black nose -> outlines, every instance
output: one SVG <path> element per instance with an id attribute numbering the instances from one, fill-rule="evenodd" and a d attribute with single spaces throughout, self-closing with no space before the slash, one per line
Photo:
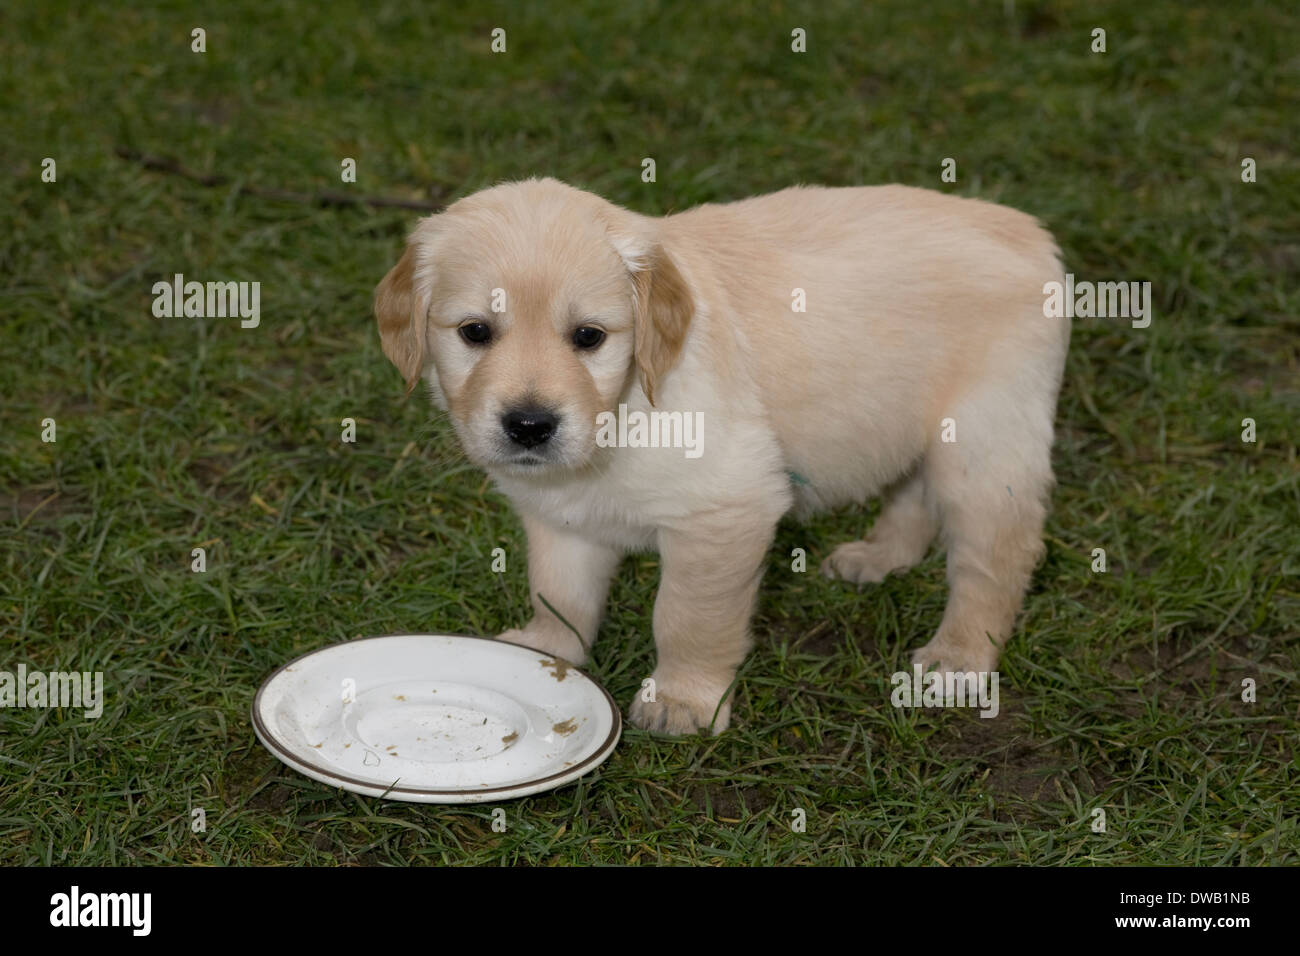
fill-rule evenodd
<path id="1" fill-rule="evenodd" d="M 556 431 L 557 421 L 554 415 L 539 409 L 526 409 L 506 413 L 502 418 L 502 427 L 511 441 L 526 448 L 530 448 L 547 442 Z"/>

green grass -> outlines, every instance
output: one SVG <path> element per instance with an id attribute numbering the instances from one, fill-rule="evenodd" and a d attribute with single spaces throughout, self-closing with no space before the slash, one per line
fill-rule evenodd
<path id="1" fill-rule="evenodd" d="M 1295 431 L 1300 402 L 1300 197 L 1298 17 L 1277 3 L 720 3 L 433 8 L 414 16 L 394 4 L 239 3 L 189 13 L 175 4 L 8 6 L 0 15 L 0 96 L 6 104 L 0 225 L 3 338 L 0 342 L 0 668 L 104 670 L 108 701 L 99 721 L 68 711 L 0 710 L 0 863 L 541 864 L 611 862 L 729 864 L 1297 864 L 1300 482 Z M 265 189 L 340 190 L 447 201 L 503 179 L 551 174 L 649 214 L 796 184 L 908 183 L 1001 201 L 1039 216 L 1062 242 L 1068 269 L 1084 279 L 1150 279 L 1157 311 L 1146 331 L 1115 320 L 1077 320 L 1061 402 L 1049 549 L 1003 662 L 1001 717 L 890 708 L 888 678 L 937 627 L 946 594 L 941 555 L 864 593 L 789 568 L 792 548 L 807 548 L 811 565 L 869 521 L 851 510 L 779 529 L 729 732 L 677 742 L 629 729 L 609 762 L 573 787 L 507 804 L 507 832 L 493 833 L 489 808 L 423 807 L 349 796 L 287 771 L 254 740 L 247 710 L 260 680 L 294 654 L 361 635 L 430 630 L 495 633 L 525 621 L 527 598 L 521 526 L 420 395 L 403 402 L 400 378 L 381 353 L 369 300 L 415 218 L 406 212 L 274 202 L 145 170 L 113 155 L 117 146 L 175 157 L 191 168 Z M 589 669 L 625 706 L 651 669 L 655 558 L 627 561 Z M 173 275 L 262 282 L 262 324 L 152 317 L 152 282 Z M 209 571 L 190 572 L 190 548 L 207 543 Z M 342 157 L 358 159 L 359 183 L 338 182 Z M 494 26 L 508 29 L 508 54 L 487 52 Z M 809 53 L 788 52 L 793 27 L 808 30 Z M 207 28 L 207 54 L 189 52 L 192 27 Z M 639 181 L 643 156 L 657 158 L 658 183 Z M 1107 54 L 1088 52 L 1095 26 L 1107 28 Z M 344 416 L 359 424 L 355 446 L 338 441 Z M 496 546 L 511 556 L 506 575 L 488 571 Z M 958 182 L 939 182 L 942 158 L 958 160 Z M 39 181 L 44 156 L 58 160 L 58 183 Z M 1257 159 L 1258 183 L 1240 182 L 1244 156 Z M 1091 573 L 1094 547 L 1106 548 L 1109 572 Z M 193 807 L 206 809 L 207 833 L 188 829 Z M 1259 441 L 1240 441 L 1242 418 L 1256 419 Z M 40 441 L 45 417 L 57 419 L 57 444 Z M 1093 808 L 1106 810 L 1107 832 L 1091 832 Z M 807 811 L 807 832 L 791 832 L 793 809 Z M 1242 702 L 1242 678 L 1257 682 L 1257 702 Z"/>

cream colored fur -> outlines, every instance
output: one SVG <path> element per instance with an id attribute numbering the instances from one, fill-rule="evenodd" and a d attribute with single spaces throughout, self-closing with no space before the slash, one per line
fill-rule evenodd
<path id="1" fill-rule="evenodd" d="M 889 493 L 885 509 L 866 540 L 842 544 L 824 560 L 823 573 L 862 585 L 916 564 L 940 531 L 947 550 L 948 606 L 936 633 L 913 660 L 945 670 L 994 670 L 1042 548 L 1041 533 L 1050 493 L 1054 410 L 1069 336 L 1068 320 L 1043 317 L 1044 283 L 1063 279 L 1053 239 L 1029 216 L 997 205 L 909 187 L 792 188 L 770 195 L 651 219 L 550 179 L 501 185 L 472 195 L 418 225 L 402 258 L 377 289 L 376 308 L 384 349 L 412 387 L 422 376 L 454 425 L 469 458 L 486 469 L 519 512 L 527 533 L 532 621 L 499 637 L 583 663 L 595 640 L 612 575 L 626 552 L 653 548 L 661 555 L 662 577 L 652 620 L 658 656 L 652 702 L 638 692 L 629 715 L 641 727 L 678 734 L 729 725 L 732 681 L 752 643 L 749 622 L 778 519 Z M 605 448 L 595 444 L 596 416 L 623 403 L 632 411 L 703 412 L 703 454 L 692 460 L 677 448 Z M 501 415 L 522 403 L 542 404 L 559 416 L 558 430 L 532 463 L 502 435 Z M 456 328 L 475 319 L 492 326 L 490 345 L 470 346 Z M 602 329 L 606 339 L 591 352 L 574 347 L 572 330 L 584 324 Z M 581 641 L 544 606 L 542 597 L 582 633 Z M 806 293 L 806 313 L 791 310 L 795 288 Z M 504 311 L 492 312 L 494 289 L 504 294 Z"/>

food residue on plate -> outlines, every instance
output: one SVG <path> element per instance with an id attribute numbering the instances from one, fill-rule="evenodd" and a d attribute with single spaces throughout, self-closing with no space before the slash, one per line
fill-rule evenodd
<path id="1" fill-rule="evenodd" d="M 578 729 L 573 717 L 569 719 L 561 723 L 554 723 L 552 731 L 566 737 Z"/>
<path id="2" fill-rule="evenodd" d="M 568 672 L 573 666 L 568 662 L 559 658 L 541 661 L 540 664 L 543 668 L 550 668 L 556 680 L 562 682 L 566 677 Z"/>

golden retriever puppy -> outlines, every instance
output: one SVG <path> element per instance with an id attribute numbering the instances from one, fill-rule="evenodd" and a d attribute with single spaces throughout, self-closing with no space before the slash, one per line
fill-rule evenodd
<path id="1" fill-rule="evenodd" d="M 728 727 L 736 671 L 751 646 L 750 618 L 776 525 L 786 512 L 804 514 L 888 493 L 883 512 L 866 538 L 838 546 L 821 565 L 825 574 L 861 585 L 918 563 L 940 531 L 947 551 L 948 604 L 936 634 L 912 658 L 929 669 L 993 671 L 1043 547 L 1041 533 L 1052 483 L 1053 416 L 1069 337 L 1069 319 L 1044 317 L 1044 283 L 1063 280 L 1057 247 L 1033 218 L 1002 206 L 909 187 L 790 188 L 774 194 L 655 218 L 637 214 L 550 178 L 500 185 L 469 196 L 417 225 L 400 260 L 376 289 L 375 307 L 384 351 L 412 387 L 423 377 L 436 404 L 447 411 L 466 453 L 513 503 L 527 533 L 532 620 L 499 636 L 582 664 L 596 638 L 611 578 L 627 551 L 658 550 L 663 574 L 652 618 L 658 665 L 629 710 L 635 725 L 674 735 Z"/>

